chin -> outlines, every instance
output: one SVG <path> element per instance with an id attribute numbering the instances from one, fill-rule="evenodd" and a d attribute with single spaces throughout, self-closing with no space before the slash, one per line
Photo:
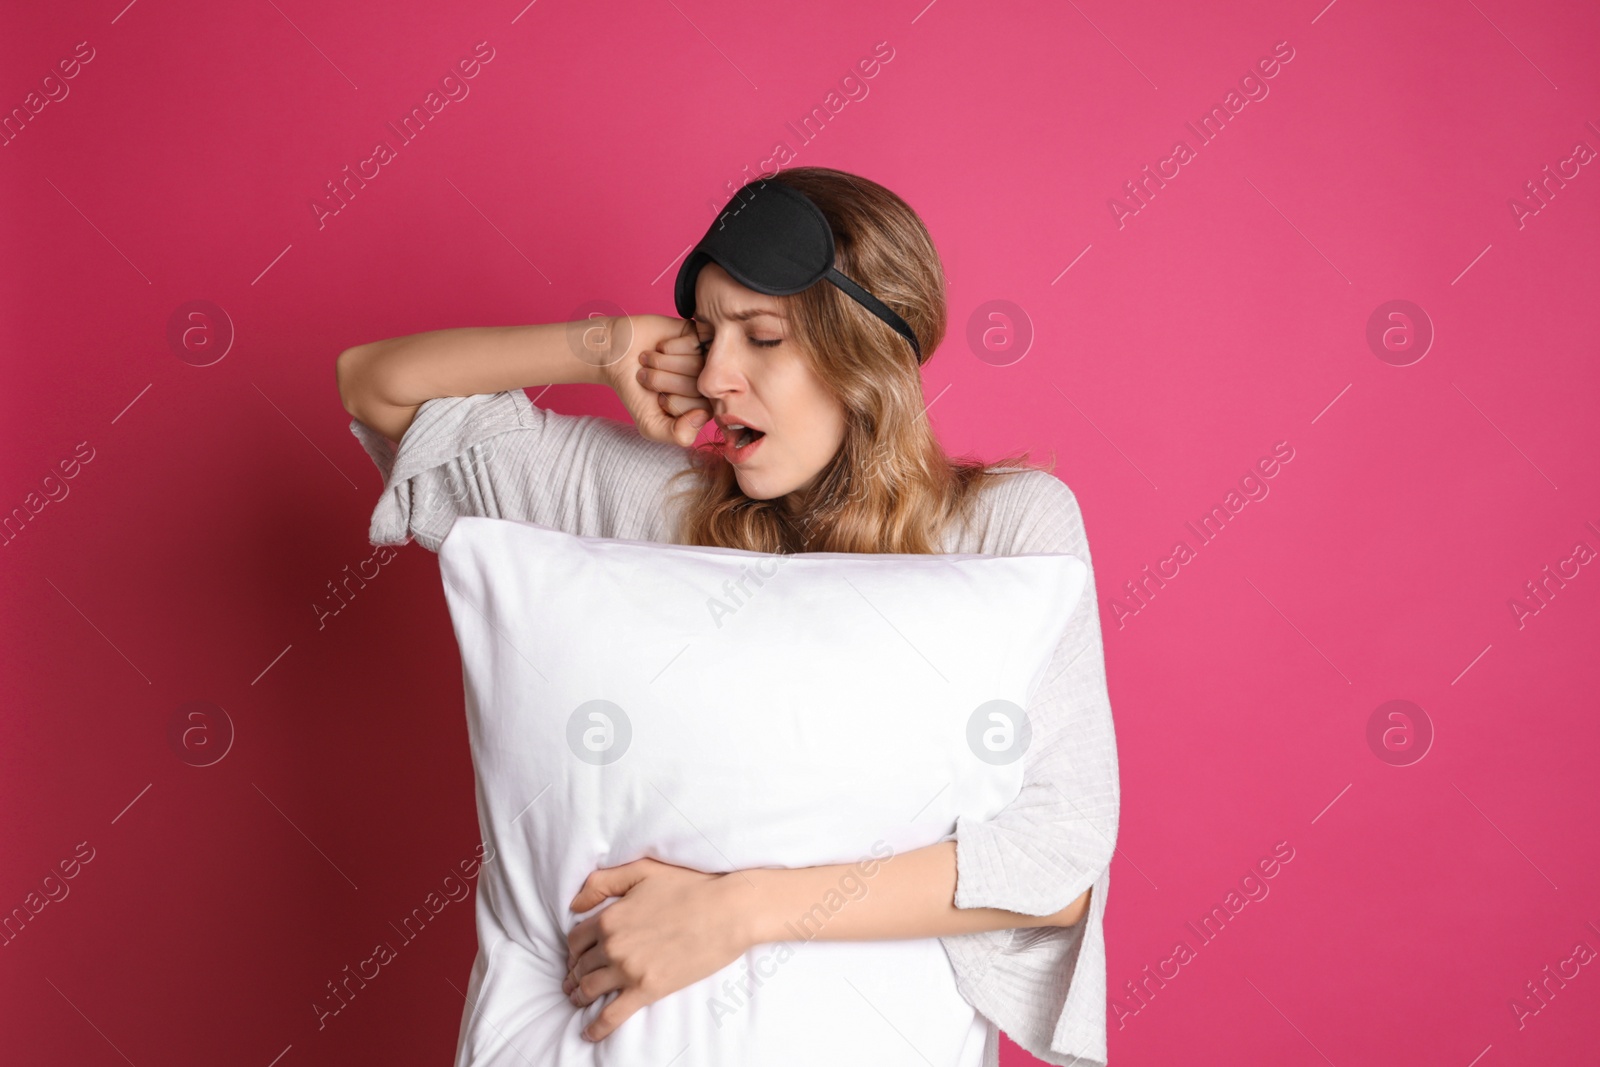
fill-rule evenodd
<path id="1" fill-rule="evenodd" d="M 742 492 L 750 499 L 768 501 L 786 496 L 796 488 L 785 480 L 774 476 L 768 472 L 756 473 L 735 468 L 737 482 Z"/>
<path id="2" fill-rule="evenodd" d="M 754 500 L 770 500 L 784 495 L 784 491 L 775 491 L 771 487 L 768 479 L 736 470 L 736 481 L 744 495 Z"/>

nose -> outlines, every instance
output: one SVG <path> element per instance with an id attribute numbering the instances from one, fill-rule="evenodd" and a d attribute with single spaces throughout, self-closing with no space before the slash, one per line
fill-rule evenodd
<path id="1" fill-rule="evenodd" d="M 729 394 L 742 390 L 745 384 L 743 370 L 739 365 L 738 356 L 733 346 L 720 339 L 714 339 L 706 350 L 705 360 L 697 382 L 698 391 L 708 399 L 717 400 Z"/>

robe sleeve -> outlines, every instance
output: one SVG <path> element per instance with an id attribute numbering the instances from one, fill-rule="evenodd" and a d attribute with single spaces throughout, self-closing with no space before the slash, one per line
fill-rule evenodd
<path id="1" fill-rule="evenodd" d="M 1093 569 L 1081 511 L 1071 491 L 1051 474 L 1038 472 L 1038 492 L 1030 496 L 1012 552 L 1070 552 L 1090 566 L 1086 585 L 1044 679 L 1028 708 L 1032 736 L 1019 795 L 991 820 L 959 820 L 952 838 L 957 842 L 956 907 L 995 907 L 1039 917 L 1057 912 L 1092 887 L 1085 917 L 1072 927 L 1029 927 L 941 937 L 965 998 L 1030 1054 L 1048 1064 L 1104 1067 L 1106 1060 L 1106 965 L 1103 926 L 1120 806 L 1118 766 Z"/>
<path id="2" fill-rule="evenodd" d="M 431 399 L 422 404 L 398 444 L 353 418 L 349 427 L 378 469 L 385 485 L 370 521 L 369 543 L 399 545 L 414 540 L 436 554 L 457 516 L 470 515 L 532 522 L 585 536 L 657 539 L 667 532 L 664 500 L 670 475 L 687 467 L 684 448 L 643 438 L 633 425 L 594 415 L 568 415 L 535 406 L 520 388 L 501 392 Z"/>

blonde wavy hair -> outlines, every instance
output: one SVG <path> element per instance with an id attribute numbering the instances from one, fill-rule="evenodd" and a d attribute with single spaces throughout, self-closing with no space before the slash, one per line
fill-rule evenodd
<path id="1" fill-rule="evenodd" d="M 795 295 L 774 297 L 788 317 L 789 335 L 847 413 L 843 443 L 810 492 L 788 504 L 783 496 L 764 501 L 748 497 L 738 486 L 733 467 L 709 441 L 689 449 L 689 467 L 677 477 L 692 476 L 694 484 L 674 494 L 683 501 L 677 533 L 677 543 L 768 552 L 939 553 L 947 524 L 967 521 L 983 485 L 1028 469 L 1052 469 L 1031 463 L 1026 452 L 1015 453 L 990 466 L 977 458 L 947 456 L 926 417 L 919 363 L 908 342 L 830 283 L 818 283 Z M 834 168 L 796 167 L 767 179 L 799 189 L 819 207 L 835 233 L 836 268 L 879 298 L 907 322 L 930 359 L 943 338 L 947 323 L 944 273 L 936 248 L 922 220 L 902 198 L 875 182 Z"/>

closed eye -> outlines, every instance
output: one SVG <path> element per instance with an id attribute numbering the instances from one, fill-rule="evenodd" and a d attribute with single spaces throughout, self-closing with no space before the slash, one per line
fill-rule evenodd
<path id="1" fill-rule="evenodd" d="M 779 338 L 769 340 L 763 339 L 748 338 L 749 342 L 756 347 L 769 348 L 775 347 L 781 344 L 783 339 Z M 701 340 L 699 343 L 699 351 L 703 356 L 706 352 L 710 343 L 710 340 Z"/>

